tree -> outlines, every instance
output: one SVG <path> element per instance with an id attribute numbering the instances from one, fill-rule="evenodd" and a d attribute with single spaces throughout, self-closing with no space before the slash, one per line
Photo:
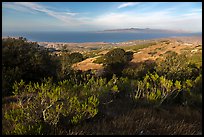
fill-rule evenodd
<path id="1" fill-rule="evenodd" d="M 11 95 L 12 93 L 11 88 L 13 84 L 15 81 L 19 81 L 21 79 L 25 80 L 26 82 L 31 81 L 39 81 L 45 77 L 55 77 L 56 73 L 57 62 L 52 60 L 51 55 L 49 55 L 48 51 L 42 48 L 35 42 L 28 42 L 25 38 L 21 37 L 18 39 L 10 38 L 2 40 L 2 64 L 3 72 L 2 76 L 3 84 L 3 95 Z"/>
<path id="2" fill-rule="evenodd" d="M 110 51 L 106 54 L 105 55 L 105 64 L 107 65 L 120 64 L 124 64 L 126 62 L 125 51 L 124 50 L 120 48 L 115 48 L 117 49 L 114 49 Z"/>
<path id="3" fill-rule="evenodd" d="M 71 65 L 72 64 L 79 62 L 83 60 L 83 55 L 82 54 L 78 52 L 73 52 L 75 53 L 72 53 L 69 55 L 68 56 L 67 60 L 68 58 L 68 63 L 69 61 Z"/>
<path id="4" fill-rule="evenodd" d="M 84 59 L 82 54 L 77 52 L 71 53 L 71 54 L 68 52 L 63 52 L 60 58 L 60 60 L 61 66 L 59 71 L 58 72 L 58 78 L 61 79 L 65 79 L 66 77 L 66 80 L 69 76 L 70 75 L 73 73 L 72 66 L 71 68 L 72 64 L 82 61 Z"/>
<path id="5" fill-rule="evenodd" d="M 128 51 L 125 53 L 126 61 L 131 61 L 133 57 L 133 53 L 134 54 L 132 51 Z"/>
<path id="6" fill-rule="evenodd" d="M 106 54 L 104 56 L 104 60 L 105 58 L 104 64 L 106 72 L 110 74 L 114 73 L 116 74 L 120 74 L 126 64 L 132 59 L 133 53 L 131 52 L 125 52 L 125 50 L 120 48 L 115 48 L 117 49 L 114 49 L 110 51 Z"/>

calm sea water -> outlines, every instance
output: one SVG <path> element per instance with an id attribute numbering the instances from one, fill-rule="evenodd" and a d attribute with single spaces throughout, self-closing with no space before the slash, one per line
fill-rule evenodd
<path id="1" fill-rule="evenodd" d="M 158 38 L 170 37 L 177 36 L 190 36 L 201 35 L 201 33 L 184 33 L 180 34 L 176 33 L 177 34 L 169 33 L 170 34 L 164 33 L 134 33 L 128 32 L 130 33 L 124 32 L 105 32 L 100 33 L 96 32 L 29 32 L 31 33 L 27 32 L 3 32 L 2 36 L 8 36 L 19 37 L 21 36 L 26 38 L 29 40 L 39 42 L 74 42 L 78 43 L 85 42 L 120 42 L 132 40 L 144 40 Z"/>

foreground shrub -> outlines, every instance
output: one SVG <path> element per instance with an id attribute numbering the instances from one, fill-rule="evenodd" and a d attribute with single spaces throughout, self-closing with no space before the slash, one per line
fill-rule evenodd
<path id="1" fill-rule="evenodd" d="M 10 129 L 4 128 L 3 134 L 54 134 L 52 130 L 60 126 L 65 124 L 66 128 L 69 128 L 91 118 L 95 117 L 98 114 L 107 114 L 103 111 L 107 108 L 106 105 L 110 103 L 117 105 L 117 102 L 125 101 L 128 102 L 133 103 L 137 106 L 147 104 L 150 106 L 171 105 L 172 104 L 201 106 L 202 100 L 202 74 L 194 80 L 189 79 L 182 81 L 168 79 L 164 76 L 160 76 L 156 73 L 148 73 L 140 80 L 135 80 L 124 77 L 118 77 L 114 74 L 112 78 L 109 81 L 105 78 L 96 77 L 88 75 L 82 76 L 80 77 L 85 81 L 77 82 L 73 79 L 64 80 L 57 83 L 54 83 L 51 78 L 45 79 L 41 84 L 29 82 L 27 85 L 22 79 L 21 82 L 16 82 L 13 87 L 13 92 L 17 98 L 16 108 L 4 109 L 3 118 L 3 123 L 7 123 L 6 127 L 10 125 Z"/>
<path id="2" fill-rule="evenodd" d="M 45 77 L 56 77 L 56 68 L 58 64 L 57 62 L 52 59 L 51 55 L 49 55 L 48 51 L 41 47 L 35 42 L 29 42 L 24 38 L 20 37 L 19 39 L 10 38 L 2 40 L 2 70 L 3 92 L 2 90 L 3 96 L 7 96 L 12 95 L 12 86 L 15 81 L 20 81 L 20 79 L 23 79 L 28 82 L 29 81 L 35 81 L 35 82 L 39 81 Z"/>
<path id="3" fill-rule="evenodd" d="M 199 68 L 194 64 L 190 62 L 185 53 L 178 55 L 178 54 L 174 52 L 170 52 L 172 53 L 168 55 L 167 56 L 164 61 L 159 60 L 157 61 L 157 65 L 155 67 L 156 72 L 161 76 L 165 76 L 169 79 L 171 79 L 175 81 L 178 80 L 182 81 L 187 79 L 191 79 L 194 80 L 198 75 L 199 77 L 200 68 Z"/>
<path id="4" fill-rule="evenodd" d="M 166 79 L 164 76 L 160 76 L 156 73 L 152 74 L 150 73 L 145 76 L 143 80 L 141 80 L 137 81 L 137 84 L 134 92 L 135 94 L 134 98 L 135 98 L 136 101 L 144 100 L 151 104 L 154 103 L 152 104 L 160 105 L 164 103 L 164 102 L 168 104 L 175 103 L 175 101 L 180 93 L 181 91 L 183 95 L 182 98 L 179 98 L 179 103 L 184 103 L 182 102 L 187 101 L 185 97 L 188 96 L 194 84 L 192 80 L 187 80 L 183 82 L 177 80 L 174 82 L 171 80 Z"/>
<path id="5" fill-rule="evenodd" d="M 82 98 L 80 98 L 75 94 L 72 93 L 69 88 L 63 88 L 66 87 L 70 87 L 70 82 L 65 80 L 57 85 L 53 83 L 50 78 L 41 84 L 36 83 L 32 84 L 32 83 L 27 84 L 23 81 L 14 84 L 14 94 L 19 97 L 17 103 L 19 107 L 18 109 L 14 109 L 6 111 L 4 116 L 5 120 L 9 120 L 15 125 L 13 131 L 5 132 L 11 134 L 29 134 L 31 133 L 26 131 L 32 130 L 31 134 L 32 133 L 41 134 L 41 129 L 35 128 L 34 124 L 43 123 L 52 126 L 58 126 L 60 117 L 69 117 L 67 123 L 73 124 L 77 124 L 83 120 L 88 119 L 95 116 L 98 112 L 97 105 L 98 107 L 99 102 L 98 98 L 94 95 L 90 95 Z M 30 126 L 30 130 L 26 129 Z"/>

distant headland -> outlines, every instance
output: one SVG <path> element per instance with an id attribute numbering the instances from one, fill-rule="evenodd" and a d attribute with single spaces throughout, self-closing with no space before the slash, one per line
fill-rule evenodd
<path id="1" fill-rule="evenodd" d="M 146 33 L 190 33 L 192 32 L 181 30 L 174 30 L 160 29 L 143 28 L 126 28 L 122 29 L 109 29 L 101 31 L 98 32 L 131 32 Z"/>

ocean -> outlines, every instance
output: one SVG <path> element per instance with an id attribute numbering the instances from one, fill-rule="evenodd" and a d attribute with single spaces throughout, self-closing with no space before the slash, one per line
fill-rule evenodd
<path id="1" fill-rule="evenodd" d="M 203 35 L 200 33 L 142 33 L 128 32 L 130 33 L 124 32 L 11 32 L 3 32 L 2 35 L 4 37 L 8 36 L 15 37 L 24 37 L 29 40 L 31 41 L 42 42 L 67 42 L 73 43 L 94 42 L 108 42 L 112 43 L 119 42 L 134 40 L 145 40 L 149 39 L 162 38 L 180 36 L 192 36 Z"/>

